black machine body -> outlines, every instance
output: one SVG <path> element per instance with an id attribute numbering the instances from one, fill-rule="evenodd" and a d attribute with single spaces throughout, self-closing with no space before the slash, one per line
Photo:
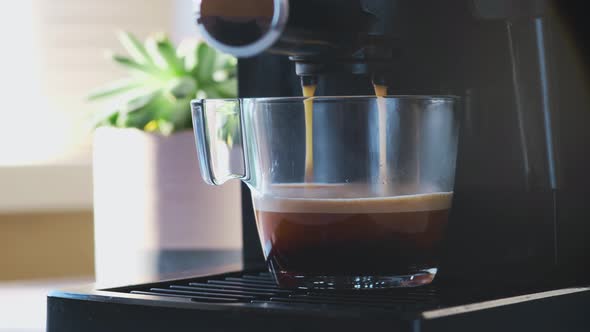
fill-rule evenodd
<path id="1" fill-rule="evenodd" d="M 351 1 L 249 0 L 251 8 L 267 7 L 267 20 L 203 15 L 210 4 L 221 2 L 202 0 L 197 5 L 197 22 L 205 38 L 221 50 L 243 57 L 239 62 L 240 93 L 242 97 L 289 96 L 301 95 L 298 76 L 314 76 L 318 83 L 317 95 L 373 94 L 371 80 L 386 84 L 390 94 L 455 95 L 462 99 L 461 128 L 454 200 L 441 276 L 477 281 L 528 283 L 549 280 L 587 280 L 590 257 L 590 223 L 590 206 L 587 201 L 590 184 L 590 135 L 585 125 L 590 119 L 590 105 L 588 33 L 579 8 L 558 1 L 526 0 L 521 1 L 461 0 L 446 1 L 362 0 Z M 215 36 L 216 29 L 228 24 L 262 26 L 261 38 L 232 45 Z M 261 262 L 261 255 L 249 199 L 244 199 L 245 262 Z M 327 151 L 322 157 L 329 158 L 340 151 Z M 327 124 L 322 130 L 339 130 Z M 360 158 L 367 152 L 354 151 Z"/>
<path id="2" fill-rule="evenodd" d="M 185 330 L 220 331 L 235 329 L 258 331 L 334 330 L 347 331 L 384 329 L 395 331 L 559 331 L 587 331 L 590 296 L 590 152 L 590 37 L 582 4 L 555 0 L 381 0 L 196 0 L 196 19 L 203 37 L 218 49 L 238 56 L 239 97 L 284 97 L 301 95 L 300 77 L 313 76 L 318 82 L 316 95 L 373 95 L 372 80 L 387 85 L 390 94 L 453 95 L 461 97 L 459 147 L 453 201 L 441 267 L 433 284 L 423 287 L 369 293 L 313 292 L 278 289 L 266 271 L 256 226 L 249 189 L 242 186 L 243 234 L 243 271 L 115 287 L 56 291 L 48 296 L 48 331 L 142 331 Z M 314 120 L 326 131 L 339 129 L 320 118 Z M 332 158 L 343 151 L 325 149 L 319 158 Z M 366 158 L 366 151 L 357 150 L 354 158 Z"/>

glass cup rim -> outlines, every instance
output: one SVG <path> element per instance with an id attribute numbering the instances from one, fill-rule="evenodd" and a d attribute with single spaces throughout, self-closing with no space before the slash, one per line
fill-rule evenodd
<path id="1" fill-rule="evenodd" d="M 320 102 L 352 102 L 376 100 L 382 98 L 386 100 L 423 101 L 425 100 L 430 101 L 440 101 L 455 102 L 461 99 L 459 96 L 453 95 L 387 95 L 382 97 L 378 97 L 374 95 L 356 95 L 354 96 L 348 95 L 342 96 L 321 96 L 307 97 L 301 96 L 279 97 L 242 98 L 208 99 L 200 99 L 199 102 L 223 102 L 240 100 L 243 101 L 249 101 L 257 103 L 278 103 L 301 102 L 307 99 L 311 99 Z"/>

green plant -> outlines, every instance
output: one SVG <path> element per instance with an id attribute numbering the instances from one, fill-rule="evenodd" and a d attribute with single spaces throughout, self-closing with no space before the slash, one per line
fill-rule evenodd
<path id="1" fill-rule="evenodd" d="M 95 126 L 131 127 L 164 134 L 191 128 L 190 101 L 195 98 L 232 98 L 237 96 L 236 66 L 237 62 L 235 58 L 218 52 L 202 42 L 183 42 L 177 50 L 166 35 L 149 37 L 143 44 L 131 33 L 123 32 L 118 37 L 127 52 L 127 56 L 112 54 L 111 59 L 128 70 L 129 77 L 112 83 L 91 93 L 88 100 L 104 100 L 106 108 L 95 116 Z"/>

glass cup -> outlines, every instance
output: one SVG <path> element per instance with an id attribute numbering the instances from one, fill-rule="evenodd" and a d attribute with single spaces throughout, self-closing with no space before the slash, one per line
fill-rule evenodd
<path id="1" fill-rule="evenodd" d="M 230 179 L 241 179 L 251 190 L 259 235 L 268 267 L 280 287 L 324 289 L 412 287 L 430 283 L 435 277 L 439 263 L 439 248 L 447 224 L 453 191 L 458 130 L 457 112 L 458 98 L 450 96 L 344 96 L 206 100 L 197 100 L 192 103 L 193 119 L 202 176 L 207 183 L 219 185 Z"/>

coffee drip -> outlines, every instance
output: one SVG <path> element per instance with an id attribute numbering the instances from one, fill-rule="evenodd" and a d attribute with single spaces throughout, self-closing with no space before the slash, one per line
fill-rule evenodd
<path id="1" fill-rule="evenodd" d="M 385 188 L 387 188 L 388 169 L 389 169 L 387 162 L 388 158 L 387 153 L 387 139 L 386 132 L 387 120 L 386 101 L 383 97 L 387 95 L 387 86 L 374 83 L 374 90 L 377 97 L 378 117 L 379 126 L 378 127 L 379 161 L 379 177 L 377 183 L 377 190 L 382 195 L 386 195 L 387 193 Z"/>
<path id="2" fill-rule="evenodd" d="M 313 181 L 313 112 L 313 100 L 312 98 L 315 94 L 316 89 L 317 85 L 314 83 L 308 84 L 302 83 L 303 96 L 307 98 L 304 100 L 305 120 L 305 147 L 306 151 L 305 156 L 305 174 L 304 181 L 307 183 Z"/>

